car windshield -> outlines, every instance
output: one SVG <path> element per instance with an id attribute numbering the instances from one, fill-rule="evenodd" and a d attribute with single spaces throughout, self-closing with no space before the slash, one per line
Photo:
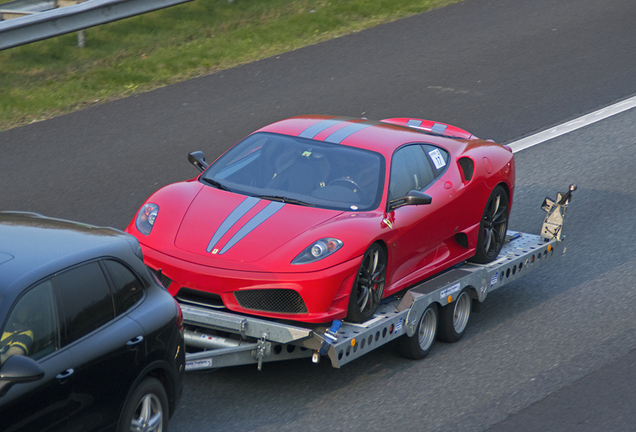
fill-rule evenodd
<path id="1" fill-rule="evenodd" d="M 236 193 L 295 204 L 334 209 L 356 211 L 373 209 L 379 205 L 384 178 L 384 157 L 378 153 L 353 147 L 278 134 L 261 132 L 251 135 L 233 147 L 210 166 L 201 176 L 201 180 L 210 186 L 229 190 Z"/>

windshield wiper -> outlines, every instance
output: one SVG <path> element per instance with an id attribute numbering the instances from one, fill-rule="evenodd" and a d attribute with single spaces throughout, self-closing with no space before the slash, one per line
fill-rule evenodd
<path id="1" fill-rule="evenodd" d="M 219 182 L 213 179 L 208 178 L 204 177 L 201 177 L 200 179 L 213 186 L 219 189 L 227 191 L 229 191 L 231 190 Z"/>
<path id="2" fill-rule="evenodd" d="M 315 207 L 315 205 L 304 201 L 292 198 L 282 196 L 264 195 L 255 195 L 255 197 L 268 200 L 299 205 L 306 206 Z"/>

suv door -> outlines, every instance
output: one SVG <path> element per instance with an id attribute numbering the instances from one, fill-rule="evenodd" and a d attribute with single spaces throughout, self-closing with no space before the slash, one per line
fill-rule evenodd
<path id="1" fill-rule="evenodd" d="M 72 269 L 53 278 L 52 282 L 58 295 L 62 317 L 63 343 L 68 346 L 74 371 L 73 378 L 74 396 L 78 403 L 77 410 L 69 421 L 68 430 L 88 431 L 116 423 L 119 417 L 120 411 L 130 387 L 144 365 L 145 355 L 143 330 L 139 324 L 125 315 L 116 316 L 113 295 L 103 264 L 96 261 Z M 139 284 L 137 300 L 144 292 Z"/>
<path id="2" fill-rule="evenodd" d="M 26 291 L 15 303 L 2 330 L 3 335 L 12 332 L 18 327 L 28 335 L 23 345 L 28 351 L 26 355 L 32 358 L 44 372 L 44 376 L 40 379 L 27 383 L 15 383 L 0 399 L 0 431 L 21 431 L 66 430 L 66 419 L 75 409 L 73 398 L 74 389 L 69 379 L 72 375 L 71 362 L 68 350 L 60 350 L 59 331 L 54 295 L 51 283 L 47 280 Z M 0 367 L 0 373 L 8 372 L 8 367 Z"/>

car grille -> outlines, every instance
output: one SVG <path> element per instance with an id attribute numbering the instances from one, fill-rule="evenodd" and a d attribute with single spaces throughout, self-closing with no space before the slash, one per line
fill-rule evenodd
<path id="1" fill-rule="evenodd" d="M 248 309 L 280 313 L 307 313 L 307 308 L 301 296 L 296 291 L 289 289 L 257 289 L 251 290 L 238 291 L 234 293 L 236 299 L 243 308 Z"/>
<path id="2" fill-rule="evenodd" d="M 151 271 L 160 281 L 163 286 L 167 289 L 173 281 L 162 273 L 149 267 L 148 267 Z"/>

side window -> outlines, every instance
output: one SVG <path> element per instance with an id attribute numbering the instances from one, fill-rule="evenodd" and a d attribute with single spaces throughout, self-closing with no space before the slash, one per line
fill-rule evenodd
<path id="1" fill-rule="evenodd" d="M 113 283 L 113 292 L 116 314 L 119 315 L 123 313 L 140 300 L 143 295 L 143 286 L 140 280 L 126 267 L 120 263 L 112 260 L 104 260 L 103 262 Z"/>
<path id="2" fill-rule="evenodd" d="M 66 344 L 71 343 L 103 325 L 114 318 L 113 298 L 101 268 L 96 261 L 70 270 L 53 277 L 52 281 L 61 303 L 63 317 L 62 321 L 66 336 Z"/>
<path id="3" fill-rule="evenodd" d="M 423 147 L 426 153 L 431 160 L 433 166 L 435 178 L 436 178 L 443 173 L 447 166 L 449 158 L 449 153 L 445 150 L 441 148 L 435 146 L 429 145 L 424 145 Z"/>
<path id="4" fill-rule="evenodd" d="M 59 336 L 55 304 L 52 287 L 50 281 L 45 281 L 31 289 L 18 300 L 14 306 L 3 330 L 0 343 L 0 350 L 2 363 L 12 355 L 26 355 L 37 360 L 59 348 Z"/>
<path id="5" fill-rule="evenodd" d="M 412 190 L 421 190 L 431 183 L 435 177 L 431 164 L 422 146 L 418 144 L 403 147 L 397 150 L 392 159 L 391 168 L 391 174 L 389 186 L 390 200 L 402 197 Z"/>

